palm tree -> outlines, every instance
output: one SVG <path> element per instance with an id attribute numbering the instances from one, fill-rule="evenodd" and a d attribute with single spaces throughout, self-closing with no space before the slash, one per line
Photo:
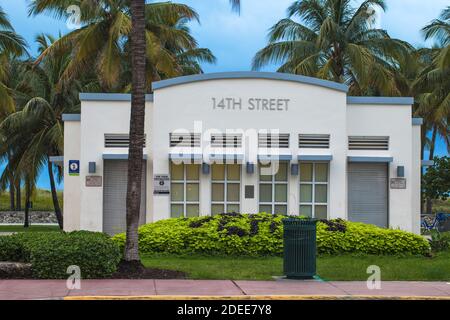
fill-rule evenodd
<path id="1" fill-rule="evenodd" d="M 20 56 L 24 54 L 26 45 L 23 38 L 16 34 L 6 14 L 0 6 L 0 121 L 15 109 L 15 104 L 11 93 L 11 89 L 8 87 L 6 82 L 10 81 L 12 74 L 10 73 L 11 69 L 10 60 L 14 57 Z M 6 169 L 8 178 L 8 183 L 10 195 L 10 206 L 12 210 L 16 209 L 20 209 L 20 181 L 14 178 L 14 173 Z M 14 197 L 17 196 L 17 205 L 16 207 Z"/>
<path id="2" fill-rule="evenodd" d="M 25 181 L 26 211 L 33 191 L 35 182 L 42 170 L 46 167 L 49 177 L 54 208 L 56 217 L 61 228 L 63 227 L 63 217 L 57 196 L 53 165 L 49 157 L 62 155 L 63 149 L 63 132 L 62 113 L 73 113 L 79 111 L 78 92 L 80 87 L 75 82 L 60 84 L 59 80 L 71 60 L 70 52 L 56 57 L 48 57 L 42 60 L 38 66 L 31 62 L 26 63 L 27 69 L 23 76 L 22 82 L 27 84 L 31 87 L 31 91 L 24 100 L 23 107 L 6 117 L 0 124 L 0 131 L 6 139 L 0 149 L 0 154 L 3 154 L 9 150 L 13 150 L 9 165 L 17 172 L 21 172 Z M 37 40 L 43 51 L 56 41 L 52 36 L 38 35 Z M 58 168 L 58 177 L 62 176 L 61 168 Z"/>
<path id="3" fill-rule="evenodd" d="M 21 56 L 25 51 L 25 47 L 26 45 L 24 39 L 20 36 L 16 34 L 11 24 L 10 23 L 6 14 L 0 6 L 0 53 L 6 53 L 12 54 L 16 56 Z"/>
<path id="4" fill-rule="evenodd" d="M 131 81 L 130 63 L 131 59 L 131 38 L 132 22 L 130 5 L 134 1 L 114 0 L 97 0 L 98 4 L 92 5 L 92 0 L 79 0 L 78 4 L 81 9 L 81 28 L 73 31 L 62 37 L 51 46 L 44 50 L 37 60 L 38 62 L 45 57 L 51 55 L 57 55 L 61 52 L 71 52 L 73 57 L 62 76 L 62 80 L 75 79 L 94 66 L 103 92 L 119 92 L 127 90 Z M 157 2 L 155 3 L 145 4 L 145 31 L 146 49 L 144 53 L 146 57 L 146 80 L 149 84 L 154 80 L 158 80 L 162 77 L 173 77 L 181 74 L 180 69 L 174 56 L 167 48 L 174 47 L 181 51 L 187 51 L 197 49 L 197 42 L 189 33 L 189 29 L 181 28 L 179 24 L 171 22 L 198 20 L 198 15 L 193 9 L 185 5 L 168 2 Z M 53 0 L 37 0 L 30 3 L 30 14 L 35 15 L 46 12 L 62 16 L 66 14 L 67 7 L 65 1 Z M 151 91 L 149 87 L 145 91 Z"/>
<path id="5" fill-rule="evenodd" d="M 424 125 L 422 129 L 422 155 L 426 146 L 429 148 L 429 160 L 434 159 L 436 140 L 438 136 L 442 136 L 450 152 L 450 6 L 443 10 L 439 18 L 434 20 L 428 25 L 422 29 L 425 40 L 434 39 L 436 42 L 433 48 L 426 50 L 427 54 L 427 62 L 415 83 L 415 87 L 422 92 L 418 99 L 419 101 L 419 107 L 416 112 L 418 116 L 424 117 Z M 432 203 L 431 199 L 426 199 L 426 212 L 431 215 Z M 427 139 L 428 132 L 431 132 L 431 138 Z"/>
<path id="6" fill-rule="evenodd" d="M 393 75 L 397 64 L 401 62 L 412 48 L 407 43 L 400 40 L 390 38 L 387 32 L 373 27 L 373 23 L 376 16 L 376 8 L 385 10 L 385 0 L 366 0 L 357 8 L 351 7 L 351 1 L 333 0 L 297 0 L 288 9 L 288 18 L 283 19 L 272 27 L 269 34 L 269 44 L 257 53 L 253 61 L 253 69 L 259 69 L 270 63 L 281 63 L 278 71 L 322 78 L 346 84 L 350 86 L 350 94 L 359 95 L 368 94 L 377 95 L 382 94 L 399 96 L 400 92 L 396 87 Z M 294 18 L 299 18 L 300 22 L 295 21 Z"/>

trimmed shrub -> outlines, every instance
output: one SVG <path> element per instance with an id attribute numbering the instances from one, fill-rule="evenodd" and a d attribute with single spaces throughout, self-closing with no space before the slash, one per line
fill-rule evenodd
<path id="1" fill-rule="evenodd" d="M 183 254 L 198 253 L 203 254 L 248 255 L 254 256 L 269 255 L 281 255 L 283 250 L 283 226 L 282 221 L 286 216 L 262 213 L 254 215 L 234 214 L 223 214 L 211 217 L 180 218 L 164 220 L 144 225 L 139 228 L 139 244 L 141 253 L 152 253 L 163 252 L 177 254 Z M 318 252 L 322 254 L 331 254 L 348 253 L 397 255 L 398 254 L 427 254 L 430 250 L 428 242 L 420 236 L 400 230 L 384 229 L 371 225 L 346 221 L 339 219 L 328 221 L 319 221 L 317 227 L 317 242 Z M 125 245 L 125 234 L 118 234 L 112 238 L 122 247 Z"/>
<path id="2" fill-rule="evenodd" d="M 0 260 L 8 260 L 28 262 L 32 264 L 33 273 L 33 277 L 47 279 L 60 279 L 68 277 L 67 268 L 72 265 L 80 267 L 82 278 L 86 279 L 93 278 L 102 278 L 111 276 L 116 270 L 121 258 L 121 253 L 116 243 L 112 241 L 106 234 L 100 233 L 81 231 L 66 233 L 62 232 L 22 233 L 5 237 L 9 239 L 5 241 L 0 241 L 0 252 L 4 251 L 9 252 L 7 256 L 0 255 Z"/>
<path id="3" fill-rule="evenodd" d="M 7 262 L 5 261 L 12 262 L 24 262 L 24 255 L 23 248 L 21 244 L 16 237 L 8 236 L 0 236 L 0 261 Z"/>

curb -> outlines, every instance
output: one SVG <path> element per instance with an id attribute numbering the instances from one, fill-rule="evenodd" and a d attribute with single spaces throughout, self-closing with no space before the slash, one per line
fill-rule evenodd
<path id="1" fill-rule="evenodd" d="M 266 300 L 290 300 L 294 301 L 307 300 L 450 300 L 450 296 L 381 296 L 359 295 L 281 295 L 258 295 L 236 296 L 203 296 L 163 295 L 159 296 L 154 295 L 150 296 L 65 296 L 63 300 L 142 300 L 209 300 L 213 301 L 216 300 Z"/>

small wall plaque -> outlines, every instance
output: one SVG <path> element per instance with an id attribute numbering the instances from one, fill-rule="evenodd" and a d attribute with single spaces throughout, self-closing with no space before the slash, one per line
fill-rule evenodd
<path id="1" fill-rule="evenodd" d="M 101 187 L 102 185 L 102 176 L 86 176 L 86 187 Z"/>
<path id="2" fill-rule="evenodd" d="M 404 178 L 391 178 L 390 181 L 390 188 L 393 189 L 406 189 L 406 179 Z"/>
<path id="3" fill-rule="evenodd" d="M 254 186 L 252 185 L 246 185 L 245 188 L 245 198 L 248 199 L 253 199 L 254 197 Z"/>
<path id="4" fill-rule="evenodd" d="M 169 195 L 170 193 L 170 179 L 169 175 L 165 174 L 155 174 L 154 177 L 154 192 L 152 192 L 156 195 Z"/>

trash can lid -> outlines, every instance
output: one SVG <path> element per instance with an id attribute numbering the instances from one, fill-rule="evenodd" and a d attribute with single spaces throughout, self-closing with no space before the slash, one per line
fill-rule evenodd
<path id="1" fill-rule="evenodd" d="M 310 218 L 291 217 L 289 217 L 282 220 L 282 221 L 284 225 L 315 225 L 319 220 L 320 219 Z"/>

